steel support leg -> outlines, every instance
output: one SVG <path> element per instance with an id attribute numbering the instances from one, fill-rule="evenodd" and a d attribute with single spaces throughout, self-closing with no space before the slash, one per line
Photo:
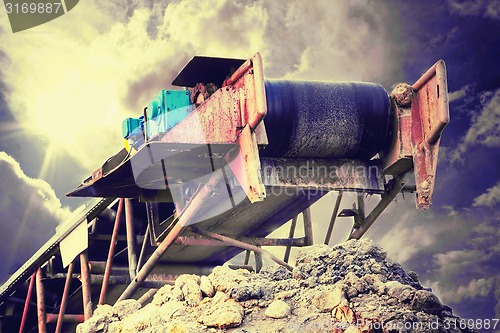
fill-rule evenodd
<path id="1" fill-rule="evenodd" d="M 363 193 L 357 193 L 357 207 L 356 211 L 357 213 L 354 217 L 354 221 L 353 226 L 350 233 L 351 235 L 354 231 L 354 230 L 358 229 L 364 224 L 365 216 L 365 210 L 364 197 Z"/>
<path id="2" fill-rule="evenodd" d="M 112 264 L 116 246 L 119 227 L 120 222 L 124 204 L 124 198 L 120 198 L 118 207 L 117 212 L 115 218 L 112 236 L 111 237 L 110 246 L 109 250 L 105 268 L 103 281 L 101 290 L 98 304 L 104 305 L 107 292 L 108 283 L 109 277 L 111 273 Z"/>
<path id="3" fill-rule="evenodd" d="M 396 179 L 394 186 L 388 193 L 382 195 L 382 199 L 380 201 L 365 219 L 362 225 L 357 229 L 353 231 L 349 237 L 349 239 L 360 239 L 366 232 L 376 220 L 385 209 L 392 201 L 401 190 L 406 182 L 405 173 Z"/>
<path id="4" fill-rule="evenodd" d="M 255 262 L 255 269 L 256 273 L 259 273 L 263 266 L 263 257 L 261 252 L 254 252 Z M 258 248 L 260 248 L 259 246 Z"/>
<path id="5" fill-rule="evenodd" d="M 119 298 L 118 301 L 129 298 L 134 294 L 153 269 L 166 250 L 175 240 L 180 233 L 194 217 L 205 201 L 209 196 L 214 188 L 222 178 L 223 174 L 220 172 L 213 173 L 211 177 L 203 187 L 196 193 L 180 215 L 177 222 L 149 258 L 133 280 Z"/>
<path id="6" fill-rule="evenodd" d="M 275 262 L 285 267 L 291 271 L 293 270 L 293 266 L 292 266 L 265 250 L 260 247 L 250 244 L 237 240 L 215 233 L 203 230 L 193 226 L 189 227 L 193 232 L 222 241 L 228 245 L 233 246 L 252 251 L 255 253 L 264 254 L 264 253 L 268 256 Z"/>
<path id="7" fill-rule="evenodd" d="M 250 258 L 251 251 L 250 250 L 246 250 L 245 256 L 244 265 L 248 265 Z"/>
<path id="8" fill-rule="evenodd" d="M 140 270 L 143 265 L 143 264 L 145 257 L 146 250 L 150 241 L 151 236 L 150 233 L 150 224 L 148 224 L 145 232 L 143 241 L 141 249 L 138 260 L 137 266 L 137 270 Z"/>
<path id="9" fill-rule="evenodd" d="M 35 282 L 36 277 L 36 273 L 35 273 L 31 276 L 30 280 L 26 298 L 24 307 L 20 326 L 19 333 L 23 333 L 27 318 L 28 313 L 33 289 Z"/>
<path id="10" fill-rule="evenodd" d="M 55 333 L 60 333 L 61 331 L 64 317 L 67 304 L 68 297 L 71 284 L 71 280 L 73 272 L 74 266 L 74 262 L 71 262 L 68 267 L 68 271 L 66 279 L 62 298 L 56 325 Z"/>
<path id="11" fill-rule="evenodd" d="M 288 238 L 290 239 L 294 237 L 298 216 L 296 216 L 292 219 L 291 224 Z M 284 259 L 284 261 L 288 263 L 291 250 L 291 245 L 288 245 L 285 250 Z"/>
<path id="12" fill-rule="evenodd" d="M 343 195 L 343 191 L 339 191 L 334 208 L 332 214 L 327 233 L 325 239 L 324 244 L 327 245 L 329 244 L 333 231 L 333 230 L 340 206 Z"/>
<path id="13" fill-rule="evenodd" d="M 63 319 L 60 321 L 76 323 L 81 323 L 85 321 L 84 315 L 80 314 L 65 314 L 62 318 Z M 47 323 L 50 323 L 59 320 L 59 316 L 55 314 L 49 314 L 51 313 L 47 314 Z"/>
<path id="14" fill-rule="evenodd" d="M 88 255 L 86 251 L 85 251 L 80 254 L 81 272 L 82 294 L 83 303 L 84 315 L 85 320 L 88 320 L 92 315 L 91 287 L 90 286 L 90 277 L 88 259 Z"/>
<path id="15" fill-rule="evenodd" d="M 42 275 L 40 267 L 36 273 L 36 285 L 37 303 L 37 307 L 38 329 L 38 333 L 46 333 L 46 316 L 45 307 L 44 292 L 44 288 L 42 280 Z"/>
<path id="16" fill-rule="evenodd" d="M 125 199 L 125 209 L 126 223 L 127 245 L 128 252 L 129 272 L 131 280 L 133 280 L 136 274 L 137 268 L 137 257 L 135 249 L 135 235 L 133 221 L 133 212 L 132 203 L 130 199 Z"/>
<path id="17" fill-rule="evenodd" d="M 159 289 L 155 288 L 151 288 L 138 299 L 138 302 L 142 304 L 143 305 L 152 297 L 154 296 Z"/>
<path id="18" fill-rule="evenodd" d="M 314 240 L 313 239 L 313 231 L 311 217 L 311 212 L 310 207 L 307 207 L 302 213 L 303 217 L 305 240 L 307 246 L 312 245 L 313 245 Z"/>

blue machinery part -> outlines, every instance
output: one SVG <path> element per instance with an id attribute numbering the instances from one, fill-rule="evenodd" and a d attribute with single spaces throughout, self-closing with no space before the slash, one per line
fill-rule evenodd
<path id="1" fill-rule="evenodd" d="M 167 132 L 191 113 L 190 100 L 190 92 L 187 90 L 162 90 L 149 104 L 146 110 L 146 124 L 147 138 L 150 139 L 159 134 Z"/>

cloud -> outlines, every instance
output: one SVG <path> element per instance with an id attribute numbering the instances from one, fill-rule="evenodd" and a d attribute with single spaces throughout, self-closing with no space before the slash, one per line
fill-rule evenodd
<path id="1" fill-rule="evenodd" d="M 495 19 L 500 19 L 500 2 L 498 1 L 489 1 L 487 5 L 485 16 L 488 17 Z"/>
<path id="2" fill-rule="evenodd" d="M 473 206 L 476 207 L 482 206 L 491 208 L 499 203 L 500 193 L 500 182 L 496 182 L 498 183 L 496 185 L 492 187 L 487 189 L 487 191 L 474 199 Z"/>
<path id="3" fill-rule="evenodd" d="M 413 200 L 402 200 L 399 195 L 396 203 L 391 204 L 367 233 L 367 237 L 372 238 L 386 250 L 390 259 L 399 262 L 407 269 L 417 271 L 424 285 L 432 288 L 444 303 L 470 313 L 461 312 L 465 317 L 475 311 L 467 307 L 468 302 L 473 301 L 478 311 L 494 314 L 491 302 L 493 293 L 498 291 L 500 272 L 497 259 L 500 254 L 498 239 L 500 232 L 497 227 L 498 213 L 493 213 L 486 207 L 467 207 L 462 209 L 452 206 L 434 207 L 426 211 L 418 211 L 413 208 Z"/>
<path id="4" fill-rule="evenodd" d="M 185 0 L 178 2 L 123 1 L 105 2 L 91 1 L 81 2 L 73 11 L 49 23 L 21 33 L 0 35 L 0 48 L 8 58 L 9 66 L 1 66 L 0 72 L 10 90 L 6 95 L 9 108 L 29 130 L 47 137 L 54 148 L 65 152 L 89 170 L 95 169 L 121 146 L 121 120 L 129 116 L 137 116 L 160 89 L 167 88 L 176 74 L 193 55 L 201 55 L 247 58 L 257 51 L 263 53 L 266 76 L 308 79 L 346 80 L 368 80 L 391 84 L 402 77 L 402 55 L 406 47 L 394 26 L 399 25 L 388 5 L 381 3 L 316 1 L 312 3 L 293 1 L 283 3 L 255 1 L 237 2 L 222 0 L 207 2 Z"/>
<path id="5" fill-rule="evenodd" d="M 452 13 L 457 14 L 463 16 L 471 16 L 478 15 L 484 7 L 483 4 L 483 0 L 448 0 L 448 5 Z"/>
<path id="6" fill-rule="evenodd" d="M 465 86 L 459 90 L 451 92 L 450 91 L 448 95 L 449 97 L 449 103 L 450 103 L 461 100 L 464 97 L 470 92 L 470 85 L 467 85 Z"/>
<path id="7" fill-rule="evenodd" d="M 386 4 L 357 1 L 345 2 L 317 1 L 313 2 L 291 1 L 286 4 L 271 2 L 265 4 L 269 17 L 265 38 L 270 51 L 265 56 L 270 63 L 269 75 L 297 79 L 336 80 L 367 80 L 392 84 L 401 79 L 402 56 L 407 47 L 396 28 L 399 23 Z M 392 24 L 387 24 L 392 16 Z"/>
<path id="8" fill-rule="evenodd" d="M 442 299 L 446 299 L 447 302 L 456 303 L 463 301 L 467 299 L 475 299 L 479 297 L 487 297 L 496 284 L 499 279 L 495 278 L 481 278 L 479 279 L 473 279 L 466 285 L 453 285 L 445 284 L 441 282 L 429 282 L 430 287 L 432 287 L 434 291 L 440 295 Z"/>
<path id="9" fill-rule="evenodd" d="M 18 163 L 10 156 L 0 151 L 0 198 L 0 250 L 4 255 L 3 259 L 0 264 L 0 280 L 4 279 L 6 275 L 16 269 L 36 251 L 46 241 L 54 234 L 56 226 L 70 215 L 69 209 L 62 207 L 50 185 L 43 180 L 30 178 L 25 174 Z"/>
<path id="10" fill-rule="evenodd" d="M 493 0 L 448 0 L 448 6 L 451 12 L 451 13 L 462 16 L 482 16 L 486 18 L 495 19 L 497 20 L 500 19 L 500 2 Z"/>
<path id="11" fill-rule="evenodd" d="M 467 152 L 472 146 L 482 145 L 487 147 L 496 148 L 500 147 L 500 88 L 495 91 L 491 91 L 485 92 L 480 95 L 481 109 L 478 113 L 472 113 L 471 125 L 459 144 L 452 154 L 452 162 L 463 160 L 463 154 Z"/>

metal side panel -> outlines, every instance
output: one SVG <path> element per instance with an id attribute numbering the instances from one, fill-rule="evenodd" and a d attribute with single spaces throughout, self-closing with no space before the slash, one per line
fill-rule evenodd
<path id="1" fill-rule="evenodd" d="M 93 220 L 100 212 L 115 202 L 116 198 L 106 198 L 93 203 L 85 210 L 72 220 L 67 222 L 58 229 L 55 235 L 48 241 L 27 261 L 0 287 L 0 302 L 12 292 L 15 291 L 18 286 L 26 281 L 30 276 L 34 272 L 53 255 L 57 252 L 59 243 L 77 227 L 84 221 L 88 222 Z"/>

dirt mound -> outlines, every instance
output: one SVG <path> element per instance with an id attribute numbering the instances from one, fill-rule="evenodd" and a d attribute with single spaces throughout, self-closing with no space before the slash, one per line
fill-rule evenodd
<path id="1" fill-rule="evenodd" d="M 264 267 L 258 274 L 242 269 L 233 270 L 227 266 L 216 267 L 209 276 L 182 275 L 176 281 L 174 286 L 163 286 L 154 296 L 151 302 L 143 307 L 136 300 L 126 300 L 111 306 L 99 306 L 91 319 L 77 327 L 77 333 L 98 332 L 120 333 L 137 332 L 194 332 L 368 332 L 463 332 L 452 325 L 460 319 L 453 315 L 451 308 L 441 303 L 437 296 L 420 284 L 416 272 L 407 272 L 397 263 L 388 262 L 386 253 L 378 246 L 366 240 L 360 241 L 352 240 L 331 248 L 321 244 L 305 248 L 298 254 L 293 273 L 280 266 Z"/>

